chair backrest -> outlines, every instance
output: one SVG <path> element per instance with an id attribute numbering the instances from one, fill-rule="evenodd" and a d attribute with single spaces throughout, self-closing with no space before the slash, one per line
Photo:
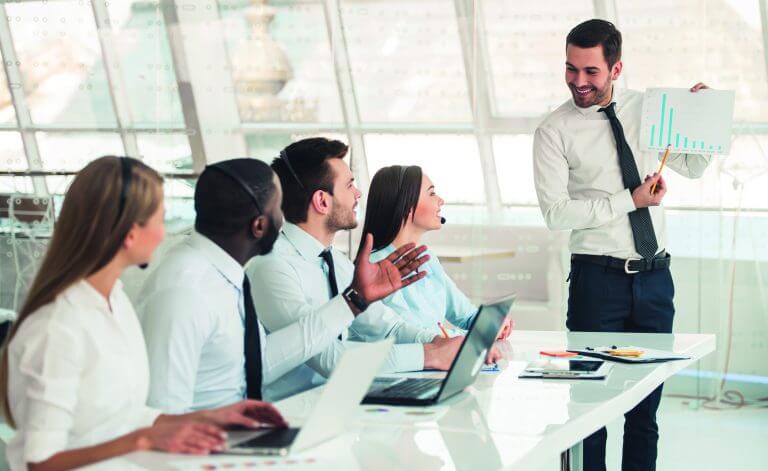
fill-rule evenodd
<path id="1" fill-rule="evenodd" d="M 0 218 L 7 218 L 14 222 L 30 224 L 39 223 L 53 222 L 54 214 L 54 207 L 52 198 L 48 196 L 42 196 L 22 194 L 0 194 Z"/>

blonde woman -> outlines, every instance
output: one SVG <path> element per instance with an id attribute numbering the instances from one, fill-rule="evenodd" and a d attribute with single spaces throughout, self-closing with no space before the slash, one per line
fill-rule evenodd
<path id="1" fill-rule="evenodd" d="M 75 177 L 66 195 L 51 243 L 2 353 L 0 388 L 4 417 L 17 431 L 6 450 L 11 469 L 50 470 L 71 469 L 142 449 L 201 454 L 224 448 L 223 425 L 257 426 L 261 424 L 285 426 L 284 420 L 273 406 L 257 401 L 244 401 L 223 408 L 180 415 L 165 415 L 146 406 L 149 382 L 148 364 L 141 328 L 118 278 L 126 267 L 146 264 L 164 236 L 162 178 L 153 170 L 136 159 L 109 156 L 92 161 Z"/>

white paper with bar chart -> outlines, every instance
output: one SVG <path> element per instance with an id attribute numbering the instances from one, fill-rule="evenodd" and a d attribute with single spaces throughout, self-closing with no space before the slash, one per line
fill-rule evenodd
<path id="1" fill-rule="evenodd" d="M 643 150 L 662 151 L 669 145 L 674 152 L 727 155 L 730 151 L 735 92 L 727 90 L 718 90 L 704 89 L 692 94 L 688 88 L 650 88 L 645 91 L 641 124 L 640 143 Z"/>

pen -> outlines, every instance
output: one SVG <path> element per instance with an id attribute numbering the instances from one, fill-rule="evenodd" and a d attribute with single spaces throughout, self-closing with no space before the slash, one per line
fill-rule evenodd
<path id="1" fill-rule="evenodd" d="M 446 339 L 450 337 L 440 321 L 437 324 L 441 331 L 443 336 Z"/>
<path id="2" fill-rule="evenodd" d="M 660 175 L 664 167 L 668 157 L 670 150 L 671 144 L 667 146 L 660 165 L 659 169 L 657 173 Z M 652 195 L 654 193 L 657 185 L 658 180 L 652 185 L 651 190 L 650 189 Z"/>

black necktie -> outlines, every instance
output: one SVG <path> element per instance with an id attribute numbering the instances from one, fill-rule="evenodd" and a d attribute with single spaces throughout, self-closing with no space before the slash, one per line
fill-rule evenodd
<path id="1" fill-rule="evenodd" d="M 615 108 L 615 103 L 611 103 L 608 107 L 600 108 L 599 112 L 605 112 L 610 122 L 616 144 L 624 186 L 631 191 L 641 185 L 639 173 L 631 150 L 626 140 L 622 126 L 616 115 Z M 640 208 L 628 213 L 636 250 L 645 260 L 652 260 L 657 252 L 658 246 L 649 210 L 648 208 Z"/>
<path id="2" fill-rule="evenodd" d="M 319 256 L 323 259 L 328 268 L 328 277 L 330 288 L 332 298 L 338 295 L 338 288 L 335 273 L 335 269 L 331 251 L 331 249 L 326 249 L 321 252 Z M 342 340 L 342 336 L 340 333 L 337 339 Z"/>
<path id="3" fill-rule="evenodd" d="M 244 345 L 246 388 L 247 398 L 261 400 L 262 372 L 262 364 L 259 332 L 257 316 L 252 297 L 249 280 L 245 275 L 243 283 L 243 291 L 245 311 L 245 323 Z"/>
<path id="4" fill-rule="evenodd" d="M 326 249 L 321 252 L 319 256 L 323 259 L 326 264 L 328 268 L 328 277 L 331 293 L 331 298 L 335 297 L 338 293 L 338 288 L 335 273 L 335 269 L 331 251 L 330 249 Z"/>

